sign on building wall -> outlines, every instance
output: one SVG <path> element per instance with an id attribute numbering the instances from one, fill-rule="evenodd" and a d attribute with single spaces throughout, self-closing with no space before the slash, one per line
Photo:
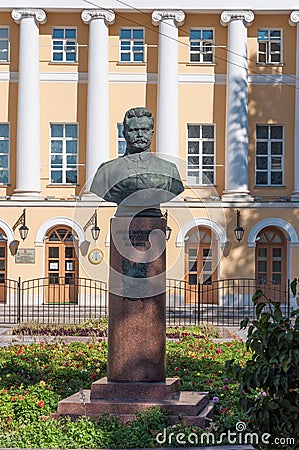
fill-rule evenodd
<path id="1" fill-rule="evenodd" d="M 16 263 L 25 264 L 34 264 L 35 262 L 35 249 L 18 249 L 15 257 L 15 261 Z"/>

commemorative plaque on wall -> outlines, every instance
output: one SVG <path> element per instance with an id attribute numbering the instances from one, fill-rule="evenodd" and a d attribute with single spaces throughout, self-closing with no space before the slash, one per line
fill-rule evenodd
<path id="1" fill-rule="evenodd" d="M 15 262 L 21 264 L 34 264 L 35 262 L 35 249 L 18 249 L 15 258 Z"/>

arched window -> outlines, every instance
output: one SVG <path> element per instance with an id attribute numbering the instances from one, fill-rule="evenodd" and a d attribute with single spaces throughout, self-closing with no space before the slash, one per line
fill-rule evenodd
<path id="1" fill-rule="evenodd" d="M 216 302 L 219 300 L 212 297 L 212 291 L 210 287 L 213 281 L 217 279 L 216 263 L 217 259 L 217 242 L 213 234 L 210 229 L 202 227 L 194 227 L 187 233 L 185 243 L 185 278 L 187 285 L 192 286 L 202 283 L 207 294 L 205 296 L 207 303 Z M 188 297 L 185 301 L 191 301 Z"/>
<path id="2" fill-rule="evenodd" d="M 269 283 L 279 285 L 286 283 L 286 240 L 284 234 L 276 228 L 272 227 L 267 227 L 260 231 L 257 237 L 258 238 L 256 248 L 256 276 L 259 284 L 269 284 Z"/>
<path id="3" fill-rule="evenodd" d="M 6 288 L 5 283 L 7 276 L 7 241 L 6 236 L 3 230 L 1 228 L 0 230 L 0 302 L 6 302 Z"/>
<path id="4" fill-rule="evenodd" d="M 46 301 L 52 303 L 76 303 L 78 295 L 76 278 L 78 277 L 78 261 L 75 249 L 75 239 L 72 230 L 65 226 L 57 226 L 49 231 L 46 243 L 46 276 L 48 279 L 48 288 L 46 294 Z"/>

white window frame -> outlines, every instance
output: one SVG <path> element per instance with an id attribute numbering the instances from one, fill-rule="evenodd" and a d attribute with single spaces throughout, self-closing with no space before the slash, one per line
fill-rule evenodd
<path id="1" fill-rule="evenodd" d="M 284 185 L 284 126 L 280 124 L 256 124 L 256 136 L 255 159 L 255 185 L 258 187 L 265 187 L 269 186 L 274 187 L 280 187 Z M 275 127 L 274 126 L 282 128 L 282 139 L 277 139 L 271 138 L 271 127 Z M 257 138 L 257 127 L 259 126 L 268 127 L 267 138 Z M 282 173 L 282 179 L 280 184 L 272 183 L 271 180 L 271 174 L 277 172 Z M 282 151 L 281 155 L 279 154 L 272 153 L 271 143 L 282 143 Z M 257 176 L 257 172 L 267 172 L 267 183 L 258 183 Z M 281 170 L 273 170 L 272 165 L 272 158 L 281 158 Z M 257 144 L 260 142 L 267 143 L 267 153 L 257 153 Z M 267 168 L 257 168 L 257 164 L 258 158 L 267 158 Z"/>
<path id="2" fill-rule="evenodd" d="M 191 64 L 214 64 L 214 57 L 215 37 L 215 29 L 212 27 L 202 27 L 198 28 L 192 27 L 189 31 L 189 59 Z M 202 38 L 196 39 L 191 39 L 191 31 L 200 31 L 202 36 L 202 31 L 212 31 L 213 35 L 212 40 L 206 40 Z M 192 42 L 197 42 L 198 44 L 199 50 L 192 50 Z M 205 55 L 209 55 L 213 55 L 211 61 L 205 61 Z M 199 55 L 199 61 L 192 61 L 192 55 Z M 211 52 L 206 50 L 211 46 Z"/>
<path id="3" fill-rule="evenodd" d="M 117 157 L 120 157 L 124 155 L 126 149 L 126 141 L 123 135 L 122 134 L 123 128 L 123 124 L 121 123 L 117 123 Z M 123 151 L 120 150 L 125 146 L 125 150 Z M 123 147 L 122 143 L 125 143 L 125 144 Z"/>
<path id="4" fill-rule="evenodd" d="M 283 30 L 279 28 L 259 28 L 257 38 L 257 63 L 265 65 L 277 65 L 282 64 L 283 60 Z M 271 51 L 271 44 L 275 43 L 280 43 L 280 52 Z M 259 39 L 259 31 L 267 31 L 268 33 L 267 38 L 263 39 Z M 280 32 L 280 38 L 270 36 L 271 32 Z M 281 55 L 280 56 L 279 61 L 272 61 L 272 56 L 277 54 Z M 260 49 L 260 44 L 264 44 L 266 48 L 263 53 Z M 261 61 L 261 55 L 265 55 L 265 61 Z"/>
<path id="5" fill-rule="evenodd" d="M 124 64 L 128 63 L 131 64 L 143 64 L 145 61 L 145 31 L 144 27 L 121 27 L 119 37 L 119 63 Z M 134 39 L 133 34 L 134 30 L 141 30 L 143 33 L 143 39 Z M 122 30 L 131 30 L 131 38 L 121 38 L 121 34 Z M 134 51 L 135 42 L 142 42 L 142 50 L 138 51 Z M 134 60 L 134 59 L 135 54 L 142 54 L 142 61 Z M 129 60 L 122 60 L 122 54 L 129 54 Z M 123 45 L 125 41 L 129 43 L 129 48 L 126 50 L 123 49 Z"/>
<path id="6" fill-rule="evenodd" d="M 4 167 L 6 168 L 0 166 L 0 171 L 7 171 L 7 181 L 5 182 L 0 182 L 0 185 L 3 186 L 8 185 L 10 181 L 10 124 L 7 122 L 1 122 L 0 125 L 7 125 L 8 127 L 8 137 L 5 137 L 0 135 L 0 141 L 8 141 L 8 153 L 2 152 L 0 153 L 0 157 L 5 157 L 6 155 L 8 160 L 7 167 Z"/>
<path id="7" fill-rule="evenodd" d="M 186 149 L 187 173 L 186 175 L 187 185 L 192 186 L 212 186 L 216 184 L 216 124 L 212 123 L 188 123 L 186 133 Z M 193 138 L 189 138 L 188 132 L 189 126 L 200 127 L 200 137 Z M 213 138 L 203 138 L 202 135 L 203 127 L 205 126 L 213 127 Z M 209 153 L 203 153 L 203 142 L 213 142 L 213 154 Z M 189 157 L 193 157 L 191 156 L 197 157 L 198 155 L 199 161 L 198 168 L 192 169 L 189 165 Z M 189 153 L 189 142 L 198 142 L 199 153 Z M 208 167 L 213 167 L 210 169 L 204 169 L 203 160 L 204 157 L 209 157 L 213 156 L 214 160 L 213 164 L 204 165 Z M 189 180 L 189 172 L 197 172 L 199 181 L 197 183 L 193 181 Z M 203 176 L 207 172 L 213 172 L 213 182 L 207 182 L 207 177 L 204 178 Z"/>
<path id="8" fill-rule="evenodd" d="M 78 169 L 79 165 L 78 161 L 79 155 L 79 128 L 78 123 L 72 122 L 63 123 L 51 122 L 50 125 L 50 145 L 49 154 L 50 158 L 49 165 L 49 181 L 51 185 L 78 185 Z M 59 167 L 56 167 L 57 171 L 62 172 L 62 181 L 58 182 L 52 181 L 52 171 L 55 172 L 55 166 L 52 162 L 52 157 L 62 155 L 62 164 L 56 165 Z M 66 136 L 66 125 L 77 125 L 77 137 L 75 138 Z M 77 141 L 77 153 L 68 153 L 66 147 L 67 147 L 66 143 L 69 141 Z M 58 125 L 63 127 L 63 136 L 52 136 L 52 131 L 51 129 L 52 125 Z M 52 141 L 62 141 L 62 152 L 52 152 Z M 76 181 L 72 182 L 67 182 L 66 177 L 67 171 L 76 172 Z M 69 163 L 68 167 L 67 156 L 74 156 L 75 154 L 77 163 Z M 74 170 L 73 166 L 77 166 Z"/>
<path id="9" fill-rule="evenodd" d="M 52 40 L 51 61 L 56 64 L 64 63 L 69 64 L 73 64 L 78 62 L 78 54 L 77 31 L 77 26 L 56 26 L 52 28 Z M 54 30 L 64 30 L 64 38 L 53 38 Z M 76 34 L 76 38 L 65 38 L 66 30 L 75 30 Z M 54 49 L 55 45 L 55 41 L 59 42 L 62 41 L 61 45 L 62 49 Z M 75 53 L 75 60 L 67 60 L 67 55 L 70 54 Z M 54 60 L 54 54 L 62 54 L 62 60 Z M 70 45 L 75 47 L 75 50 L 68 52 L 67 50 L 68 44 L 69 46 L 71 41 L 73 43 Z"/>
<path id="10" fill-rule="evenodd" d="M 7 30 L 7 38 L 1 38 L 0 36 L 0 40 L 1 42 L 6 41 L 7 43 L 7 51 L 5 52 L 4 50 L 0 50 L 1 51 L 1 55 L 5 53 L 7 53 L 7 58 L 5 59 L 0 59 L 0 63 L 8 63 L 9 61 L 10 42 L 9 39 L 9 27 L 7 26 L 2 26 L 1 24 L 0 29 L 4 29 Z"/>

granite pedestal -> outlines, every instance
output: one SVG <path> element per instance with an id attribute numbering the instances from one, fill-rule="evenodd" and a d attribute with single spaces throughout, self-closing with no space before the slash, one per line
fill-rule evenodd
<path id="1" fill-rule="evenodd" d="M 56 417 L 65 416 L 78 417 L 85 414 L 90 417 L 99 418 L 104 412 L 119 416 L 122 421 L 134 420 L 135 413 L 156 405 L 168 411 L 171 421 L 176 421 L 179 415 L 183 415 L 185 424 L 196 424 L 204 429 L 214 410 L 207 392 L 181 392 L 179 378 L 166 378 L 165 359 L 166 337 L 166 307 L 165 294 L 166 282 L 165 233 L 166 223 L 163 218 L 151 217 L 115 217 L 111 221 L 109 297 L 108 358 L 107 378 L 103 378 L 93 383 L 90 390 L 75 394 L 59 403 Z"/>

